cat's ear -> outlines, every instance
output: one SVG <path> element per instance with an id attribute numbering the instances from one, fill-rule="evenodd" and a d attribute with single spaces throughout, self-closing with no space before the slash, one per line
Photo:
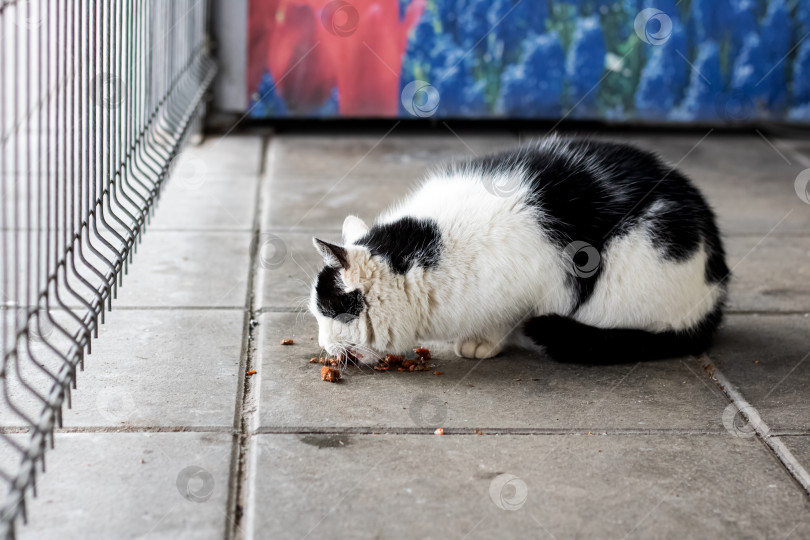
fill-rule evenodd
<path id="1" fill-rule="evenodd" d="M 313 237 L 313 244 L 324 260 L 327 265 L 335 267 L 341 267 L 345 269 L 349 269 L 349 261 L 348 254 L 345 248 L 321 240 Z"/>
<path id="2" fill-rule="evenodd" d="M 355 216 L 351 215 L 344 220 L 342 232 L 343 243 L 346 245 L 353 243 L 363 237 L 369 230 L 369 228 L 363 220 Z"/>

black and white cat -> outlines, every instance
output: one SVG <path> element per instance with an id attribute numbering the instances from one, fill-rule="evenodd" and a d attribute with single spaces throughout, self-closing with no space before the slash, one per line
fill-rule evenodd
<path id="1" fill-rule="evenodd" d="M 515 150 L 434 170 L 416 191 L 379 217 L 371 228 L 352 215 L 344 221 L 342 247 L 314 238 L 314 243 L 326 262 L 313 285 L 309 307 L 319 323 L 319 342 L 331 355 L 355 348 L 369 354 L 404 351 L 425 341 L 452 341 L 459 356 L 484 359 L 497 355 L 508 342 L 543 347 L 553 358 L 566 361 L 607 363 L 698 354 L 707 348 L 722 317 L 729 273 L 713 211 L 689 180 L 653 154 L 624 144 L 552 137 Z"/>

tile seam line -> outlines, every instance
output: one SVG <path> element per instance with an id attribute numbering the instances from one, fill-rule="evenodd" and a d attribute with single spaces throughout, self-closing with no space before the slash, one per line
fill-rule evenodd
<path id="1" fill-rule="evenodd" d="M 757 409 L 746 400 L 742 394 L 731 382 L 708 356 L 703 355 L 705 366 L 711 369 L 711 377 L 739 410 L 743 412 L 750 422 L 751 418 L 745 411 L 751 411 L 757 415 L 759 419 L 755 426 L 755 430 L 758 437 L 771 451 L 782 464 L 788 473 L 803 489 L 806 495 L 810 496 L 810 474 L 798 461 L 780 439 L 778 435 L 773 434 Z"/>
<path id="2" fill-rule="evenodd" d="M 54 430 L 54 434 L 104 434 L 127 433 L 202 433 L 225 434 L 232 434 L 236 433 L 232 427 L 218 426 L 136 426 L 124 427 L 102 426 L 74 426 L 76 427 L 60 428 Z M 0 433 L 7 434 L 26 434 L 30 432 L 30 428 L 8 426 L 6 427 L 0 427 Z"/>
<path id="3" fill-rule="evenodd" d="M 589 436 L 593 437 L 604 436 L 681 436 L 685 435 L 706 436 L 728 436 L 725 430 L 686 429 L 678 430 L 654 429 L 648 430 L 593 430 L 562 429 L 558 430 L 522 428 L 483 428 L 476 428 L 486 436 Z M 330 430 L 321 428 L 260 428 L 252 435 L 387 435 L 402 436 L 406 435 L 427 436 L 436 436 L 432 430 L 412 430 L 401 428 L 386 429 L 382 428 L 353 428 L 347 427 Z M 444 428 L 446 436 L 479 436 L 470 428 L 449 428 Z"/>
<path id="4" fill-rule="evenodd" d="M 254 319 L 256 266 L 261 230 L 262 202 L 261 196 L 264 182 L 264 173 L 263 164 L 266 158 L 270 137 L 263 137 L 259 154 L 260 166 L 255 177 L 253 218 L 250 233 L 251 238 L 248 265 L 248 275 L 243 313 L 242 342 L 240 353 L 239 370 L 234 408 L 233 437 L 229 470 L 228 493 L 225 510 L 226 514 L 224 536 L 224 540 L 235 540 L 244 537 L 244 532 L 240 527 L 244 513 L 243 503 L 246 473 L 245 468 L 249 435 L 248 418 L 246 411 L 246 402 L 250 399 L 253 377 L 246 375 L 252 364 L 252 337 L 253 329 L 251 323 Z"/>

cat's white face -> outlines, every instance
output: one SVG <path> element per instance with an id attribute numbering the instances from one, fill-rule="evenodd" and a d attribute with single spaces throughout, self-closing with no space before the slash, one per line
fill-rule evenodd
<path id="1" fill-rule="evenodd" d="M 384 352 L 385 345 L 374 338 L 390 334 L 387 327 L 388 317 L 384 316 L 385 303 L 379 303 L 377 291 L 385 285 L 385 272 L 378 267 L 366 248 L 352 245 L 351 241 L 362 236 L 369 228 L 357 218 L 351 217 L 345 221 L 343 236 L 345 247 L 314 239 L 315 248 L 321 253 L 326 264 L 314 281 L 311 291 L 309 309 L 316 319 L 319 327 L 318 337 L 319 345 L 325 349 L 329 355 L 336 355 L 350 351 L 359 353 L 364 360 L 373 361 Z"/>

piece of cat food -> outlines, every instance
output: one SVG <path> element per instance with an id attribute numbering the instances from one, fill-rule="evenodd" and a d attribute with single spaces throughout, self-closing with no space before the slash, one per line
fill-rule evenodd
<path id="1" fill-rule="evenodd" d="M 252 376 L 250 375 L 254 375 L 258 372 L 255 370 L 251 370 L 247 372 L 247 375 Z"/>
<path id="2" fill-rule="evenodd" d="M 340 379 L 340 370 L 326 366 L 323 366 L 321 369 L 320 377 L 324 381 L 337 383 Z"/>
<path id="3" fill-rule="evenodd" d="M 439 371 L 434 371 L 433 374 L 438 376 L 443 375 L 443 372 Z"/>
<path id="4" fill-rule="evenodd" d="M 395 355 L 389 354 L 385 356 L 383 362 L 391 366 L 401 365 L 405 359 L 404 355 Z"/>
<path id="5" fill-rule="evenodd" d="M 417 353 L 417 358 L 413 359 L 406 359 L 404 355 L 399 355 L 387 354 L 383 359 L 379 359 L 377 365 L 373 366 L 374 371 L 384 372 L 395 368 L 400 372 L 418 372 L 431 371 L 431 367 L 428 361 L 430 357 L 429 349 L 417 348 L 413 350 Z"/>
<path id="6" fill-rule="evenodd" d="M 319 361 L 317 357 L 312 357 L 309 361 L 309 363 L 319 363 Z"/>
<path id="7" fill-rule="evenodd" d="M 444 429 L 442 428 L 437 428 L 434 432 L 435 435 L 444 435 Z"/>
<path id="8" fill-rule="evenodd" d="M 292 339 L 284 339 L 280 341 L 281 345 L 294 345 L 294 340 Z"/>

